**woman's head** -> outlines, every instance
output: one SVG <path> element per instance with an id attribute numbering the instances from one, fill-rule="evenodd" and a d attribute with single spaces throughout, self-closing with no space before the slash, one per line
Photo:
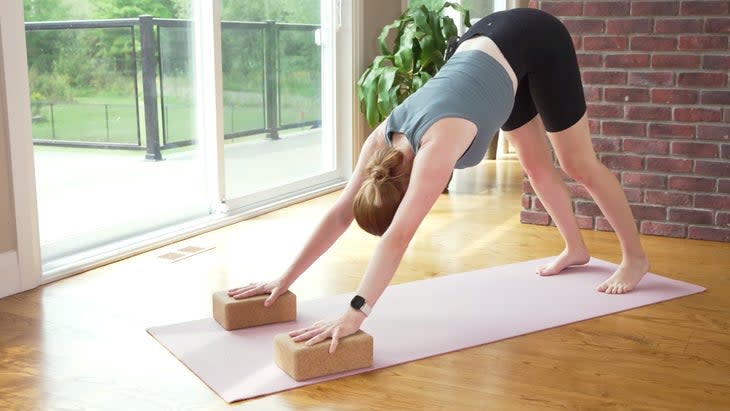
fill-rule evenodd
<path id="1" fill-rule="evenodd" d="M 354 216 L 359 226 L 368 233 L 379 236 L 387 230 L 404 195 L 408 184 L 408 173 L 403 164 L 404 154 L 391 146 L 377 151 L 370 160 L 366 168 L 366 178 L 355 197 L 353 203 Z"/>

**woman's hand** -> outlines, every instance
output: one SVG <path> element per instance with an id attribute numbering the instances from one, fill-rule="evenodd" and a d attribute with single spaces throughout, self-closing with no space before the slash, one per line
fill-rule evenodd
<path id="1" fill-rule="evenodd" d="M 288 285 L 283 284 L 280 280 L 265 282 L 257 282 L 241 287 L 230 289 L 227 295 L 235 299 L 242 299 L 263 294 L 271 294 L 265 301 L 264 304 L 267 308 L 272 305 L 280 295 L 284 294 L 288 289 Z"/>
<path id="2" fill-rule="evenodd" d="M 332 338 L 329 350 L 330 354 L 334 353 L 337 347 L 339 340 L 358 331 L 366 316 L 362 312 L 354 310 L 348 310 L 343 316 L 336 320 L 328 321 L 320 321 L 313 324 L 312 326 L 290 332 L 289 335 L 296 342 L 307 340 L 306 345 L 313 345 L 328 338 Z"/>

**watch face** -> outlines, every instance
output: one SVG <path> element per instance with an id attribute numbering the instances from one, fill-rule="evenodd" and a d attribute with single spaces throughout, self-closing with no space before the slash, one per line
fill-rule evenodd
<path id="1" fill-rule="evenodd" d="M 364 298 L 358 295 L 356 295 L 351 301 L 351 307 L 357 310 L 358 310 L 363 306 L 365 302 Z"/>

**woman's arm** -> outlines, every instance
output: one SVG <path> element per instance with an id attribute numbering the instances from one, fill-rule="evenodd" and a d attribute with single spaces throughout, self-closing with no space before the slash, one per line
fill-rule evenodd
<path id="1" fill-rule="evenodd" d="M 354 218 L 352 209 L 353 199 L 365 178 L 365 168 L 369 159 L 375 151 L 386 145 L 383 134 L 384 124 L 373 131 L 365 141 L 352 175 L 339 198 L 323 217 L 293 262 L 277 280 L 270 282 L 260 282 L 229 290 L 228 294 L 233 297 L 239 299 L 266 293 L 271 293 L 264 305 L 269 306 L 295 282 L 297 278 L 309 268 L 320 256 L 324 254 L 347 229 Z"/>
<path id="2" fill-rule="evenodd" d="M 431 127 L 423 139 L 417 156 L 414 161 L 409 186 L 390 226 L 379 242 L 358 288 L 357 294 L 365 298 L 366 302 L 373 307 L 391 280 L 408 246 L 418 227 L 442 192 L 450 177 L 457 160 L 469 146 L 476 132 L 474 124 L 466 120 L 455 118 L 442 119 Z M 332 336 L 330 352 L 335 352 L 339 338 L 356 332 L 366 317 L 362 312 L 348 309 L 338 320 L 315 323 L 313 326 L 290 333 L 296 341 L 308 340 L 306 344 L 314 344 Z"/>
<path id="3" fill-rule="evenodd" d="M 419 226 L 443 191 L 451 176 L 457 161 L 470 145 L 476 132 L 474 124 L 466 120 L 457 118 L 448 118 L 438 121 L 424 136 L 418 154 L 415 158 L 413 165 L 410 184 L 389 228 L 383 236 L 357 290 L 357 294 L 363 297 L 370 306 L 374 306 L 391 280 L 410 242 Z"/>

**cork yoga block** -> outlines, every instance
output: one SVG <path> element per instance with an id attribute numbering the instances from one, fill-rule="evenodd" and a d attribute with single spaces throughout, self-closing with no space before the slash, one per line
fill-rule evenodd
<path id="1" fill-rule="evenodd" d="M 296 381 L 301 381 L 336 373 L 373 366 L 373 337 L 361 330 L 353 334 L 341 339 L 334 354 L 329 354 L 330 338 L 309 347 L 302 342 L 297 343 L 286 333 L 276 335 L 274 339 L 274 360 L 279 367 Z"/>
<path id="2" fill-rule="evenodd" d="M 292 321 L 296 319 L 296 296 L 292 292 L 288 291 L 280 296 L 271 307 L 265 307 L 264 302 L 269 296 L 269 294 L 260 295 L 243 299 L 237 300 L 227 295 L 227 291 L 220 291 L 213 294 L 213 317 L 225 330 L 233 330 L 267 324 L 281 322 Z"/>

